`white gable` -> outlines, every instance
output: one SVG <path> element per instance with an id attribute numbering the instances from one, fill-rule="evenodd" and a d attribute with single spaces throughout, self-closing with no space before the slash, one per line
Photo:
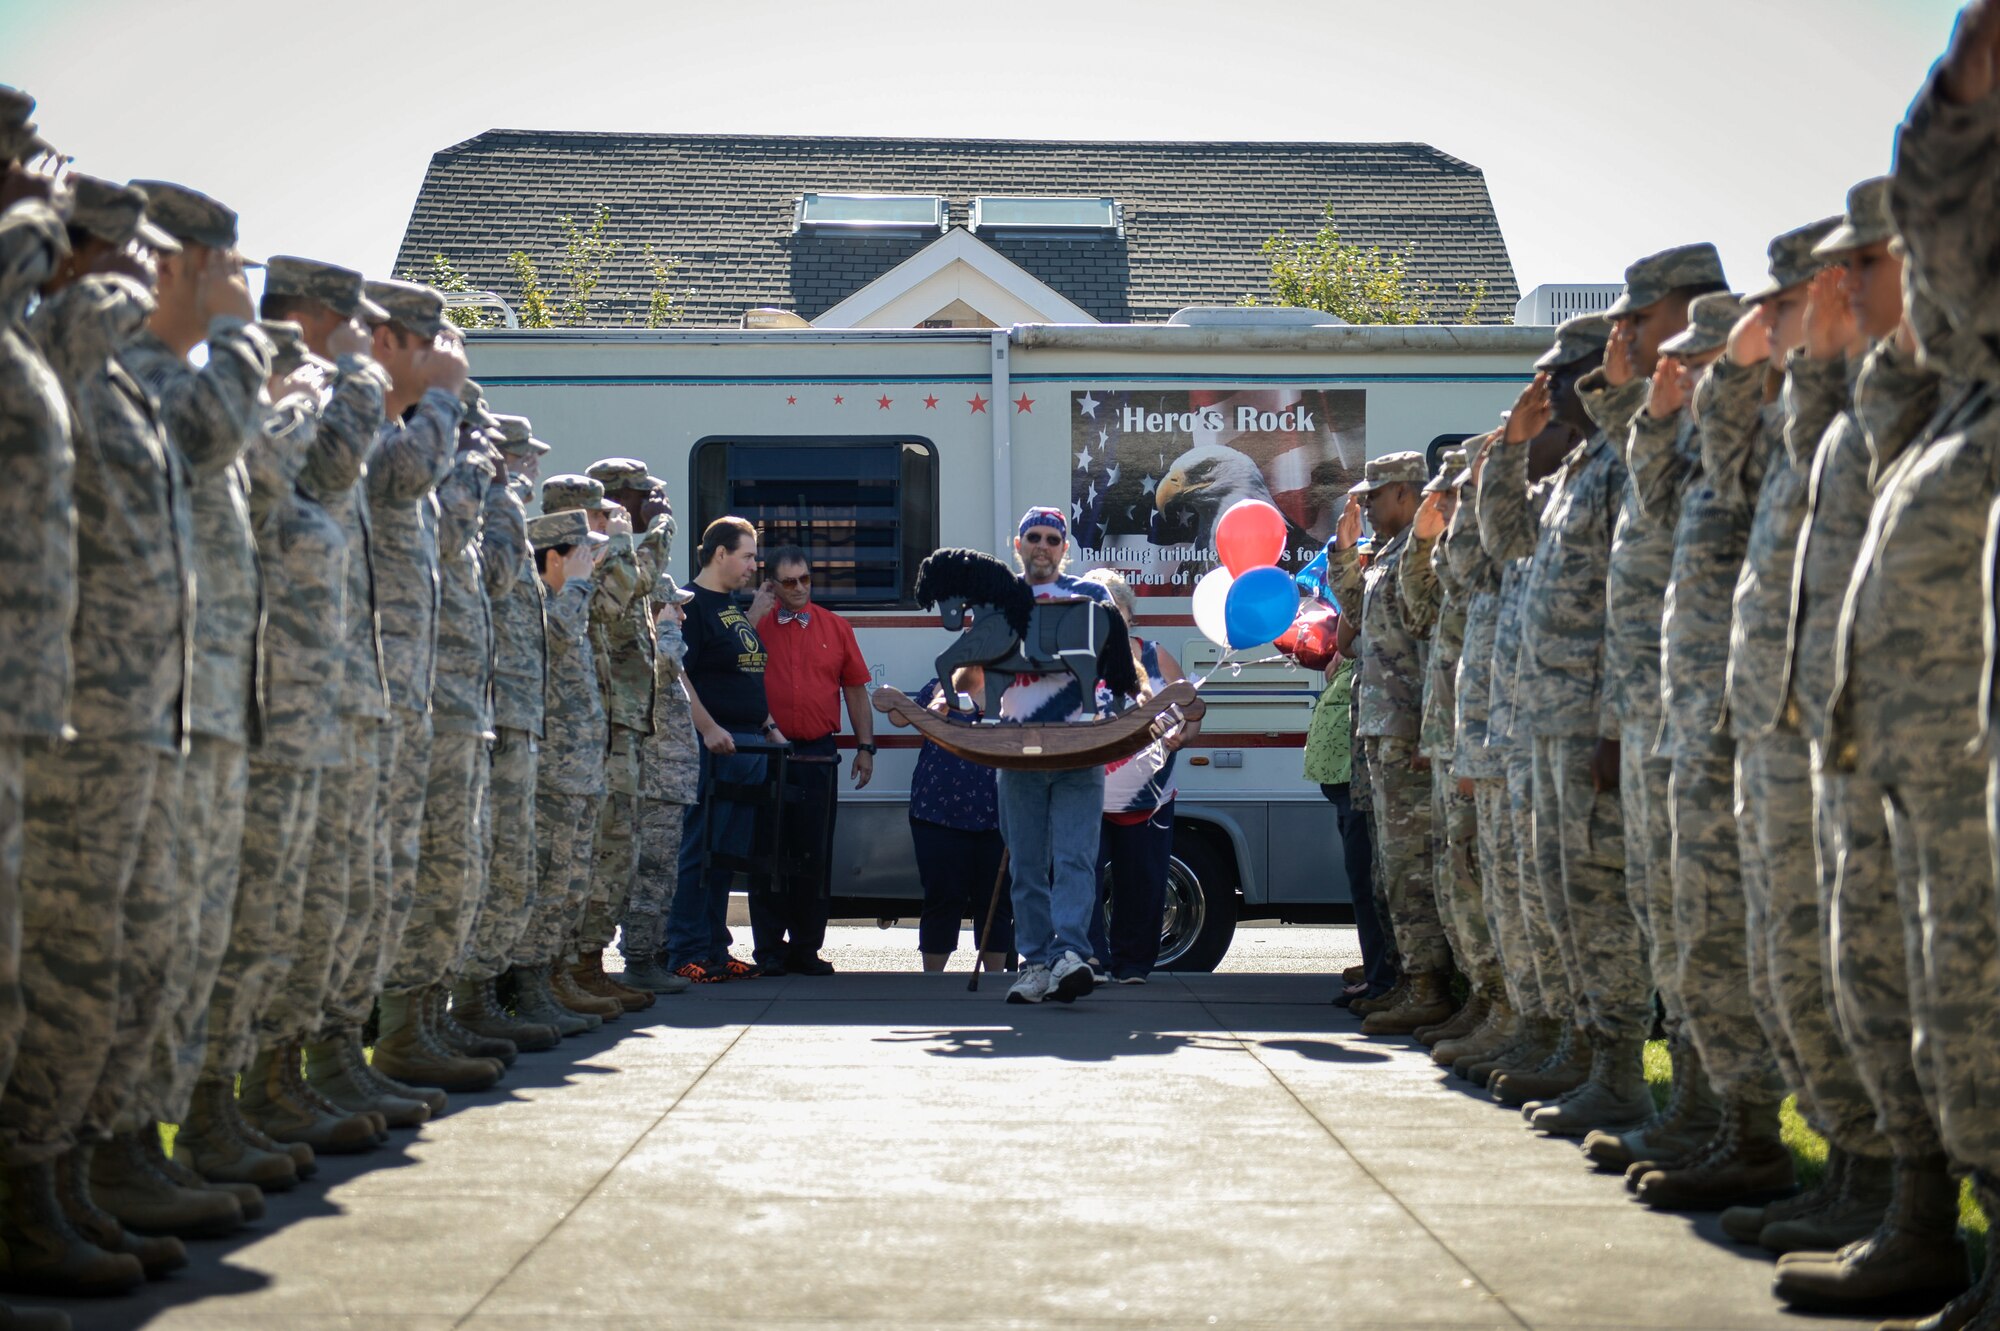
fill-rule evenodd
<path id="1" fill-rule="evenodd" d="M 818 328 L 910 328 L 941 319 L 965 325 L 968 310 L 989 325 L 1004 327 L 1019 323 L 1093 324 L 1099 322 L 1086 311 L 964 229 L 956 228 L 811 321 Z"/>

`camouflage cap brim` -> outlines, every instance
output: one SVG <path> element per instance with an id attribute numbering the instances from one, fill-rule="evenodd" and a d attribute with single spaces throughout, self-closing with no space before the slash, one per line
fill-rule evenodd
<path id="1" fill-rule="evenodd" d="M 393 321 L 391 313 L 364 294 L 358 298 L 356 317 L 373 326 L 385 325 Z"/>
<path id="2" fill-rule="evenodd" d="M 182 251 L 182 244 L 170 234 L 146 217 L 141 216 L 134 238 L 157 253 L 166 254 L 176 254 Z"/>
<path id="3" fill-rule="evenodd" d="M 1430 494 L 1458 488 L 1460 483 L 1453 469 L 1446 468 L 1433 477 L 1422 489 L 1421 493 Z"/>
<path id="4" fill-rule="evenodd" d="M 1726 346 L 1727 338 L 1716 338 L 1695 327 L 1691 326 L 1662 342 L 1658 349 L 1659 353 L 1676 357 L 1683 360 Z"/>
<path id="5" fill-rule="evenodd" d="M 1885 224 L 1878 227 L 1864 227 L 1852 221 L 1844 222 L 1815 246 L 1812 253 L 1817 257 L 1833 260 L 1867 247 L 1896 239 L 1893 225 Z"/>

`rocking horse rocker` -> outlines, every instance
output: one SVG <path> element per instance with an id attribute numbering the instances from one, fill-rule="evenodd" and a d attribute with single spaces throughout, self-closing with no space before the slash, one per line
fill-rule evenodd
<path id="1" fill-rule="evenodd" d="M 1028 584 L 997 558 L 972 550 L 940 549 L 920 564 L 913 596 L 921 606 L 938 608 L 941 626 L 961 634 L 935 661 L 936 677 L 948 692 L 954 671 L 975 664 L 985 671 L 985 716 L 997 717 L 1001 696 L 1017 675 L 1066 672 L 1078 681 L 1086 698 L 1095 697 L 1100 678 L 1118 700 L 1134 700 L 1129 709 L 1095 721 L 1063 724 L 954 723 L 936 715 L 893 688 L 877 688 L 873 706 L 953 754 L 991 767 L 1027 770 L 1063 770 L 1100 765 L 1132 755 L 1187 720 L 1198 719 L 1206 709 L 1191 683 L 1179 681 L 1148 697 L 1134 660 L 1124 620 L 1107 606 L 1083 596 L 1037 600 Z"/>

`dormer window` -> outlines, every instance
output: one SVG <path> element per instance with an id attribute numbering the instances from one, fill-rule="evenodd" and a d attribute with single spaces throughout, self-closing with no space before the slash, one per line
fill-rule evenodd
<path id="1" fill-rule="evenodd" d="M 939 233 L 946 229 L 947 215 L 944 199 L 938 195 L 842 193 L 810 192 L 800 195 L 795 205 L 794 232 L 827 230 L 879 233 Z"/>
<path id="2" fill-rule="evenodd" d="M 1030 196 L 978 196 L 972 201 L 971 228 L 976 233 L 1018 232 L 1114 235 L 1122 238 L 1122 208 L 1110 197 Z"/>

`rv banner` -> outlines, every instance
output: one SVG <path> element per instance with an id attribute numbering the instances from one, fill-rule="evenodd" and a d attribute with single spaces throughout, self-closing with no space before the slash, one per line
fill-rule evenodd
<path id="1" fill-rule="evenodd" d="M 1215 565 L 1214 528 L 1219 515 L 1241 499 L 1265 499 L 1278 507 L 1291 530 L 1282 565 L 1293 570 L 1314 558 L 1334 527 L 1349 487 L 1360 478 L 1366 454 L 1364 390 L 1280 387 L 1236 390 L 1084 391 L 1072 392 L 1072 527 L 1080 559 L 1089 564 L 1117 568 L 1139 595 L 1189 596 L 1195 579 Z"/>

